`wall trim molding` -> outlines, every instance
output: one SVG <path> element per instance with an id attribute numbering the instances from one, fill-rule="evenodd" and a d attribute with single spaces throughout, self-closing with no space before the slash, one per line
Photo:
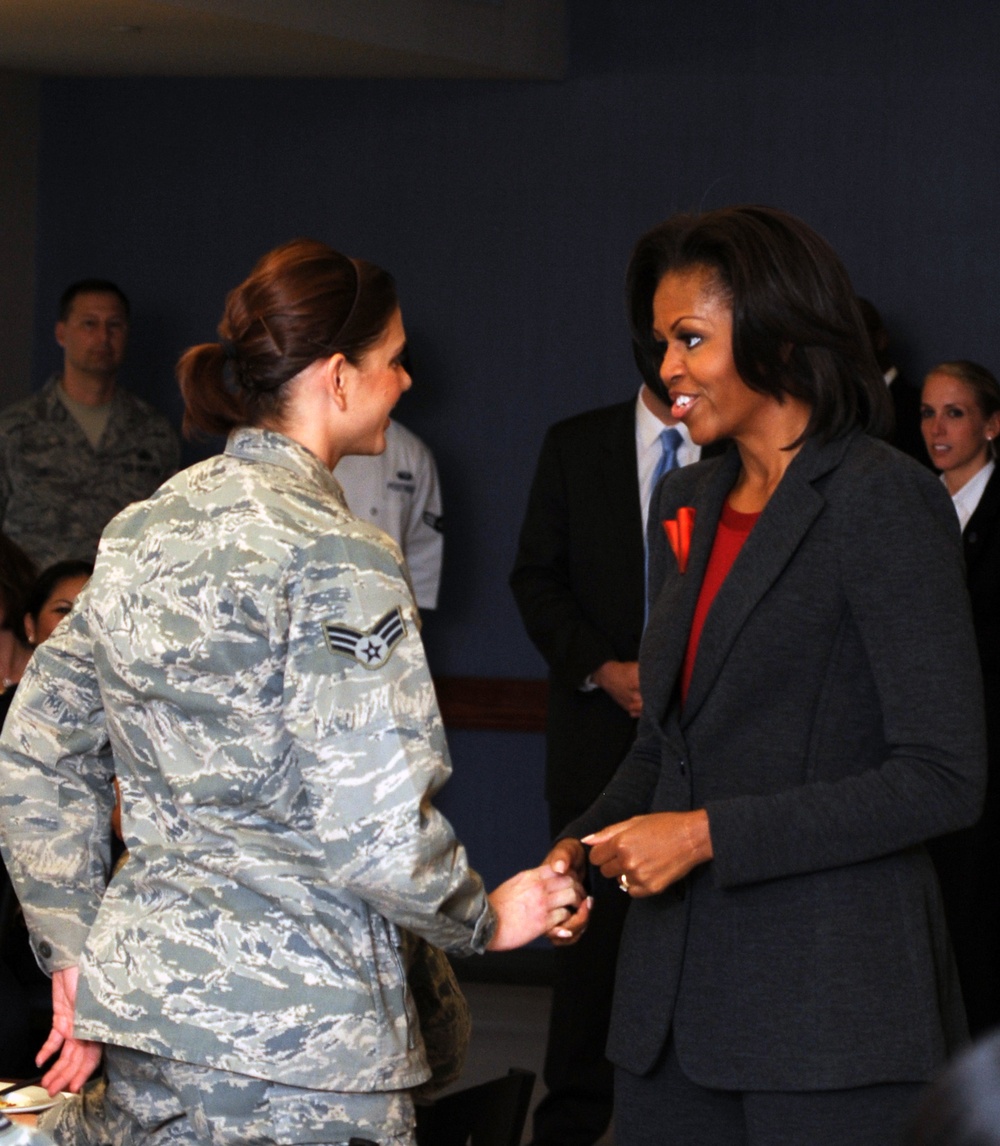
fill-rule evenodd
<path id="1" fill-rule="evenodd" d="M 458 729 L 522 732 L 543 732 L 545 728 L 548 694 L 548 681 L 523 679 L 441 676 L 434 681 L 443 721 L 447 728 Z"/>

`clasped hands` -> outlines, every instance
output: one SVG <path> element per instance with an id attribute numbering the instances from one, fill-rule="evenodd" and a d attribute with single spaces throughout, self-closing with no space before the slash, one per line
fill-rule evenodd
<path id="1" fill-rule="evenodd" d="M 497 887 L 488 897 L 498 919 L 496 931 L 488 944 L 488 951 L 503 951 L 522 946 L 544 935 L 557 934 L 563 930 L 566 921 L 583 913 L 585 917 L 589 910 L 581 877 L 567 868 L 558 871 L 546 861 L 537 868 L 522 871 Z"/>
<path id="2" fill-rule="evenodd" d="M 593 671 L 590 678 L 594 685 L 602 689 L 625 711 L 633 718 L 638 718 L 642 711 L 642 700 L 639 683 L 639 670 L 637 661 L 626 662 L 609 660 Z"/>
<path id="3" fill-rule="evenodd" d="M 713 855 L 707 811 L 701 809 L 689 812 L 660 812 L 636 816 L 610 825 L 580 840 L 569 838 L 557 841 L 544 861 L 555 872 L 572 875 L 582 884 L 586 876 L 587 855 L 584 844 L 590 847 L 590 863 L 599 868 L 603 876 L 618 882 L 622 890 L 636 899 L 658 894 L 685 876 L 695 867 L 711 859 Z M 568 945 L 577 941 L 585 929 L 592 903 L 587 899 L 578 910 L 547 933 L 554 945 Z"/>

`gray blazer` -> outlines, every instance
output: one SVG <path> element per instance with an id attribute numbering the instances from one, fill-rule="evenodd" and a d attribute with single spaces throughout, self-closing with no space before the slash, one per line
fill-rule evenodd
<path id="1" fill-rule="evenodd" d="M 565 834 L 577 835 L 645 811 L 707 809 L 715 857 L 665 894 L 632 902 L 621 948 L 609 1057 L 637 1075 L 652 1069 L 672 1026 L 679 1060 L 691 1079 L 705 1086 L 738 1089 L 830 1089 L 928 1077 L 963 1035 L 964 1021 L 935 876 L 922 842 L 977 819 L 986 778 L 979 666 L 964 582 L 956 517 L 942 486 L 927 471 L 885 444 L 856 432 L 823 446 L 810 439 L 792 462 L 718 593 L 703 630 L 687 702 L 679 706 L 678 682 L 691 621 L 722 506 L 740 467 L 736 452 L 669 474 L 655 493 L 650 515 L 652 607 L 639 658 L 645 710 L 637 742 L 602 796 Z M 662 526 L 682 505 L 696 508 L 689 567 L 681 575 Z"/>

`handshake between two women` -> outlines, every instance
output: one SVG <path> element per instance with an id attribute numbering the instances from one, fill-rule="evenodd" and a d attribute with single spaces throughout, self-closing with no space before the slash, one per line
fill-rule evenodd
<path id="1" fill-rule="evenodd" d="M 665 812 L 635 816 L 586 836 L 582 841 L 570 838 L 557 841 L 541 866 L 520 873 L 502 884 L 489 897 L 500 921 L 488 949 L 505 951 L 525 944 L 544 934 L 557 946 L 576 942 L 586 927 L 593 904 L 584 887 L 588 857 L 583 844 L 591 848 L 589 860 L 607 878 L 617 881 L 621 890 L 633 897 L 655 896 L 713 856 L 707 814 L 704 810 L 682 813 Z"/>
<path id="2" fill-rule="evenodd" d="M 511 950 L 546 935 L 554 942 L 569 942 L 583 932 L 592 903 L 583 885 L 581 870 L 563 865 L 554 866 L 547 861 L 538 867 L 520 872 L 497 887 L 488 897 L 496 914 L 497 927 L 486 949 L 493 951 Z"/>

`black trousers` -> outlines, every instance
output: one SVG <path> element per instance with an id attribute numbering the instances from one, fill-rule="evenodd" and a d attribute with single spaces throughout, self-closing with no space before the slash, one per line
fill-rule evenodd
<path id="1" fill-rule="evenodd" d="M 889 1083 L 842 1090 L 794 1092 L 736 1092 L 704 1088 L 689 1080 L 680 1067 L 671 1039 L 660 1062 L 651 1074 L 640 1077 L 618 1069 L 615 1080 L 615 1146 L 897 1146 L 926 1084 L 918 1082 Z"/>
<path id="2" fill-rule="evenodd" d="M 575 946 L 555 949 L 553 997 L 543 1078 L 548 1091 L 533 1114 L 533 1146 L 591 1146 L 600 1139 L 610 1123 L 613 1103 L 614 1072 L 605 1055 L 618 948 L 629 898 L 592 868 L 591 879 L 594 907 L 586 933 Z M 550 805 L 550 820 L 553 837 L 582 810 Z"/>

